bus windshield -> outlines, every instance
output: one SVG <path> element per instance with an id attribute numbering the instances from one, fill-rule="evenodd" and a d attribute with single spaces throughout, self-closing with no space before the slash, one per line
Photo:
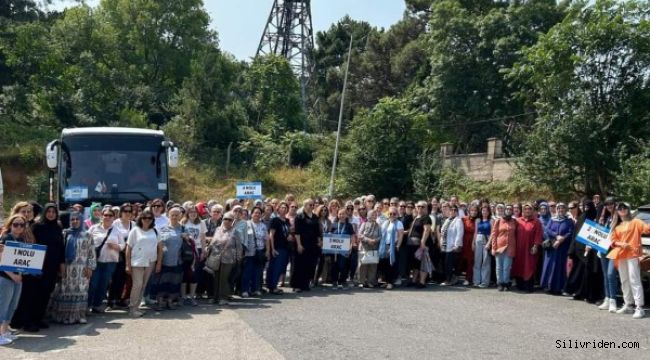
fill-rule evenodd
<path id="1" fill-rule="evenodd" d="M 63 139 L 60 170 L 60 194 L 62 202 L 69 203 L 76 202 L 87 203 L 94 201 L 109 202 L 113 204 L 136 201 L 140 202 L 159 197 L 166 198 L 168 173 L 165 149 L 161 145 L 163 138 L 154 136 L 138 135 L 99 135 L 75 135 Z"/>

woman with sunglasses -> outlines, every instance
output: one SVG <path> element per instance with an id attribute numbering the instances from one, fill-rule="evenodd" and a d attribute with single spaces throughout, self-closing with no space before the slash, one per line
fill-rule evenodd
<path id="1" fill-rule="evenodd" d="M 286 216 L 289 209 L 287 202 L 280 202 L 277 208 L 277 217 L 273 218 L 269 230 L 269 240 L 266 248 L 269 261 L 267 273 L 267 285 L 270 293 L 278 295 L 284 293 L 278 287 L 279 281 L 286 271 L 288 259 L 290 228 L 290 224 Z"/>
<path id="2" fill-rule="evenodd" d="M 644 290 L 641 282 L 640 265 L 640 259 L 643 255 L 641 240 L 643 234 L 650 234 L 650 224 L 645 223 L 639 219 L 633 219 L 630 212 L 630 205 L 624 202 L 618 204 L 616 212 L 619 220 L 614 224 L 611 237 L 613 251 L 607 256 L 616 262 L 621 280 L 621 287 L 623 292 L 624 306 L 615 312 L 621 314 L 633 313 L 633 319 L 640 319 L 645 316 L 644 305 Z M 634 309 L 633 304 L 637 307 Z"/>
<path id="3" fill-rule="evenodd" d="M 550 221 L 546 229 L 548 237 L 546 248 L 547 248 L 545 256 L 541 280 L 541 286 L 545 289 L 547 293 L 554 295 L 560 295 L 565 284 L 566 280 L 566 266 L 569 248 L 574 229 L 574 222 L 567 216 L 567 207 L 563 202 L 556 205 L 557 214 Z"/>
<path id="4" fill-rule="evenodd" d="M 615 267 L 614 261 L 610 259 L 604 254 L 599 253 L 598 255 L 603 273 L 603 279 L 605 294 L 605 298 L 598 308 L 601 310 L 607 310 L 611 313 L 617 312 L 617 305 L 616 298 L 619 291 L 619 286 L 618 273 Z M 599 224 L 610 230 L 616 216 L 616 200 L 612 197 L 607 197 L 604 203 L 604 207 L 600 213 Z"/>
<path id="5" fill-rule="evenodd" d="M 132 276 L 132 287 L 130 296 L 129 313 L 130 317 L 139 317 L 143 316 L 143 312 L 139 311 L 139 307 L 142 300 L 145 286 L 152 272 L 160 273 L 162 265 L 162 244 L 160 241 L 158 233 L 154 226 L 154 213 L 146 208 L 136 222 L 136 227 L 131 230 L 127 239 L 126 256 L 126 272 Z"/>
<path id="6" fill-rule="evenodd" d="M 169 224 L 169 220 L 165 213 L 167 209 L 165 204 L 162 199 L 154 199 L 151 204 L 151 210 L 154 216 L 154 226 L 156 229 L 160 229 L 164 226 Z"/>
<path id="7" fill-rule="evenodd" d="M 342 289 L 347 286 L 347 281 L 349 273 L 349 268 L 351 265 L 351 260 L 350 256 L 353 248 L 357 242 L 357 237 L 354 231 L 354 229 L 348 218 L 346 209 L 340 209 L 336 221 L 331 224 L 330 232 L 339 235 L 346 235 L 350 237 L 350 253 L 344 254 L 339 254 L 335 256 L 335 263 L 333 264 L 331 277 L 333 282 L 333 289 Z"/>
<path id="8" fill-rule="evenodd" d="M 22 275 L 18 273 L 6 271 L 0 271 L 0 346 L 11 344 L 17 337 L 9 331 L 9 323 L 18 305 L 22 288 Z M 27 225 L 27 221 L 25 217 L 19 214 L 13 214 L 5 223 L 0 234 L 0 257 L 4 250 L 4 244 L 9 241 L 18 242 L 28 242 L 25 236 L 25 232 Z"/>
<path id="9" fill-rule="evenodd" d="M 65 269 L 61 280 L 55 289 L 50 307 L 50 315 L 53 321 L 64 324 L 87 323 L 86 314 L 88 307 L 88 300 L 90 280 L 93 271 L 96 267 L 96 255 L 93 240 L 84 228 L 83 214 L 74 210 L 70 215 L 70 228 L 64 230 L 65 252 Z"/>
<path id="10" fill-rule="evenodd" d="M 92 226 L 88 231 L 93 241 L 95 249 L 98 254 L 97 261 L 97 266 L 90 281 L 89 300 L 89 308 L 95 313 L 103 313 L 107 307 L 102 303 L 106 298 L 108 287 L 114 271 L 119 261 L 119 254 L 125 247 L 125 242 L 118 232 L 113 229 L 113 224 L 115 217 L 113 210 L 109 208 L 102 209 L 102 221 Z"/>
<path id="11" fill-rule="evenodd" d="M 393 207 L 388 210 L 388 220 L 381 225 L 381 239 L 379 245 L 379 254 L 380 260 L 378 265 L 378 269 L 384 282 L 386 283 L 386 289 L 390 290 L 399 275 L 398 272 L 398 265 L 397 250 L 401 245 L 404 232 L 404 226 L 398 219 L 398 212 L 397 208 Z M 375 211 L 380 211 L 380 209 Z"/>
<path id="12" fill-rule="evenodd" d="M 41 275 L 37 276 L 24 275 L 22 279 L 23 285 L 19 305 L 12 320 L 12 327 L 21 328 L 29 332 L 36 332 L 43 328 L 50 328 L 44 319 L 49 301 L 58 279 L 62 275 L 65 262 L 65 253 L 62 230 L 58 218 L 58 210 L 56 204 L 50 203 L 44 206 L 44 216 L 32 226 L 32 232 L 36 244 L 45 245 L 47 248 Z"/>
<path id="13" fill-rule="evenodd" d="M 114 220 L 113 225 L 113 230 L 124 242 L 124 247 L 119 253 L 119 259 L 111 280 L 110 285 L 108 299 L 108 306 L 111 308 L 120 307 L 124 308 L 128 306 L 126 302 L 128 296 L 125 291 L 125 287 L 127 280 L 125 250 L 129 232 L 136 226 L 133 220 L 134 216 L 135 207 L 128 203 L 123 203 L 118 210 L 119 218 Z"/>
<path id="14" fill-rule="evenodd" d="M 175 207 L 168 210 L 169 224 L 162 227 L 159 231 L 162 248 L 162 262 L 161 271 L 152 276 L 152 282 L 153 286 L 151 291 L 156 298 L 155 311 L 161 311 L 165 308 L 170 310 L 175 309 L 180 299 L 181 289 L 181 284 L 183 277 L 183 265 L 181 257 L 181 251 L 183 243 L 188 236 L 180 222 L 181 218 L 181 208 Z"/>

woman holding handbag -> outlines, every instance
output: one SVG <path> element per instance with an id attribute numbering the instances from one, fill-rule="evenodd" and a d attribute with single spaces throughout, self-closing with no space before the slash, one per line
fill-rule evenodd
<path id="1" fill-rule="evenodd" d="M 210 268 L 214 273 L 214 296 L 213 303 L 220 305 L 229 305 L 228 300 L 231 295 L 231 288 L 229 282 L 230 275 L 236 263 L 239 261 L 242 254 L 242 242 L 239 236 L 239 232 L 234 231 L 233 223 L 235 219 L 234 213 L 231 210 L 224 215 L 222 225 L 216 230 L 210 245 L 210 253 L 206 262 L 206 266 Z"/>
<path id="2" fill-rule="evenodd" d="M 268 236 L 267 226 L 262 222 L 262 216 L 263 210 L 259 207 L 255 207 L 251 212 L 252 220 L 247 222 L 247 229 L 243 244 L 244 248 L 243 271 L 241 289 L 243 298 L 248 298 L 251 294 L 254 296 L 261 296 L 261 282 L 262 274 L 266 260 L 266 251 L 265 247 Z"/>
<path id="3" fill-rule="evenodd" d="M 113 229 L 113 222 L 115 218 L 115 212 L 110 208 L 104 208 L 101 213 L 102 219 L 99 223 L 94 225 L 88 230 L 88 234 L 92 237 L 97 256 L 97 262 L 95 271 L 93 272 L 90 284 L 88 304 L 93 313 L 102 313 L 107 309 L 103 303 L 107 296 L 108 287 L 119 260 L 119 254 L 125 247 L 125 242 L 118 232 Z"/>
<path id="4" fill-rule="evenodd" d="M 378 249 L 381 238 L 381 231 L 380 227 L 377 223 L 377 213 L 375 210 L 371 210 L 368 214 L 368 221 L 363 222 L 359 230 L 360 249 L 359 252 L 359 287 L 375 287 L 377 282 L 376 280 L 377 268 L 379 261 L 379 254 Z"/>

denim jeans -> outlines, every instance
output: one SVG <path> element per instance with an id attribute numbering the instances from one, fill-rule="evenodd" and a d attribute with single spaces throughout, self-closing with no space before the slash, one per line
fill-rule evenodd
<path id="1" fill-rule="evenodd" d="M 606 257 L 606 255 L 602 253 L 600 260 L 603 273 L 603 277 L 605 293 L 606 298 L 615 299 L 618 293 L 618 288 L 617 271 L 613 261 Z"/>
<path id="2" fill-rule="evenodd" d="M 105 299 L 106 299 L 108 287 L 117 263 L 113 262 L 98 262 L 95 270 L 92 275 L 89 288 L 89 294 L 88 301 L 89 307 L 100 307 Z"/>
<path id="3" fill-rule="evenodd" d="M 496 255 L 496 266 L 497 284 L 502 285 L 510 285 L 510 274 L 513 258 L 503 253 Z"/>
<path id="4" fill-rule="evenodd" d="M 286 270 L 289 258 L 288 257 L 288 249 L 277 249 L 277 256 L 272 256 L 269 262 L 269 267 L 267 273 L 267 285 L 270 290 L 274 290 L 276 289 L 281 275 L 286 273 Z"/>
<path id="5" fill-rule="evenodd" d="M 242 292 L 252 293 L 261 290 L 260 275 L 263 269 L 262 266 L 256 256 L 249 256 L 244 258 L 243 263 L 243 268 L 241 288 Z"/>
<path id="6" fill-rule="evenodd" d="M 487 236 L 479 234 L 475 240 L 474 257 L 473 282 L 474 285 L 481 285 L 488 286 L 490 282 L 491 266 L 491 262 L 489 250 L 488 251 L 485 247 L 487 243 Z"/>
<path id="7" fill-rule="evenodd" d="M 11 320 L 14 313 L 18 305 L 20 297 L 22 287 L 22 283 L 16 283 L 11 280 L 7 279 L 3 277 L 0 277 L 0 324 L 7 323 Z"/>

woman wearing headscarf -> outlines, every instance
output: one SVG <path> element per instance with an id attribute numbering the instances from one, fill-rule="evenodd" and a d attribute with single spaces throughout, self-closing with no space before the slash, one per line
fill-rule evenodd
<path id="1" fill-rule="evenodd" d="M 597 255 L 597 251 L 577 240 L 577 235 L 586 220 L 596 221 L 597 211 L 596 207 L 591 200 L 587 199 L 583 202 L 585 212 L 578 216 L 573 236 L 569 250 L 569 256 L 573 261 L 573 265 L 563 292 L 573 295 L 573 298 L 577 300 L 584 300 L 590 303 L 594 303 L 602 300 L 604 296 L 602 273 L 602 269 Z"/>
<path id="2" fill-rule="evenodd" d="M 560 295 L 565 284 L 566 280 L 566 267 L 568 251 L 574 231 L 574 222 L 567 215 L 567 206 L 563 203 L 556 204 L 556 216 L 552 218 L 547 226 L 546 231 L 548 238 L 543 246 L 546 250 L 542 275 L 541 280 L 541 285 L 549 294 Z"/>
<path id="3" fill-rule="evenodd" d="M 522 206 L 522 216 L 516 219 L 517 223 L 516 238 L 517 243 L 515 255 L 512 268 L 512 277 L 516 278 L 517 288 L 520 290 L 532 293 L 534 289 L 534 282 L 538 259 L 543 239 L 543 230 L 542 225 L 535 215 L 532 204 L 527 203 Z"/>
<path id="4" fill-rule="evenodd" d="M 86 219 L 84 223 L 87 230 L 88 229 L 90 228 L 94 225 L 99 223 L 102 219 L 102 215 L 101 213 L 102 209 L 102 205 L 99 203 L 92 203 L 89 209 L 90 214 L 90 218 Z"/>
<path id="5" fill-rule="evenodd" d="M 380 261 L 378 265 L 378 269 L 381 274 L 383 280 L 386 284 L 386 289 L 393 289 L 393 284 L 398 276 L 397 257 L 397 249 L 401 246 L 404 230 L 403 224 L 397 219 L 398 211 L 396 207 L 390 207 L 388 213 L 388 220 L 381 223 L 381 238 L 379 246 L 379 253 Z M 379 215 L 379 210 L 375 210 Z"/>
<path id="6" fill-rule="evenodd" d="M 50 316 L 53 321 L 65 324 L 86 323 L 86 313 L 88 306 L 88 293 L 91 275 L 96 266 L 96 257 L 92 238 L 84 229 L 83 215 L 75 210 L 70 215 L 70 228 L 64 231 L 65 257 L 65 267 L 61 281 L 56 286 L 50 306 Z"/>
<path id="7" fill-rule="evenodd" d="M 41 275 L 35 276 L 23 275 L 23 286 L 18 308 L 12 320 L 12 327 L 21 328 L 29 332 L 36 332 L 43 328 L 50 328 L 44 319 L 48 304 L 58 278 L 63 273 L 65 261 L 65 253 L 62 230 L 58 220 L 58 210 L 56 204 L 50 203 L 44 206 L 44 214 L 39 221 L 33 225 L 32 232 L 36 244 L 47 246 L 46 252 Z"/>

